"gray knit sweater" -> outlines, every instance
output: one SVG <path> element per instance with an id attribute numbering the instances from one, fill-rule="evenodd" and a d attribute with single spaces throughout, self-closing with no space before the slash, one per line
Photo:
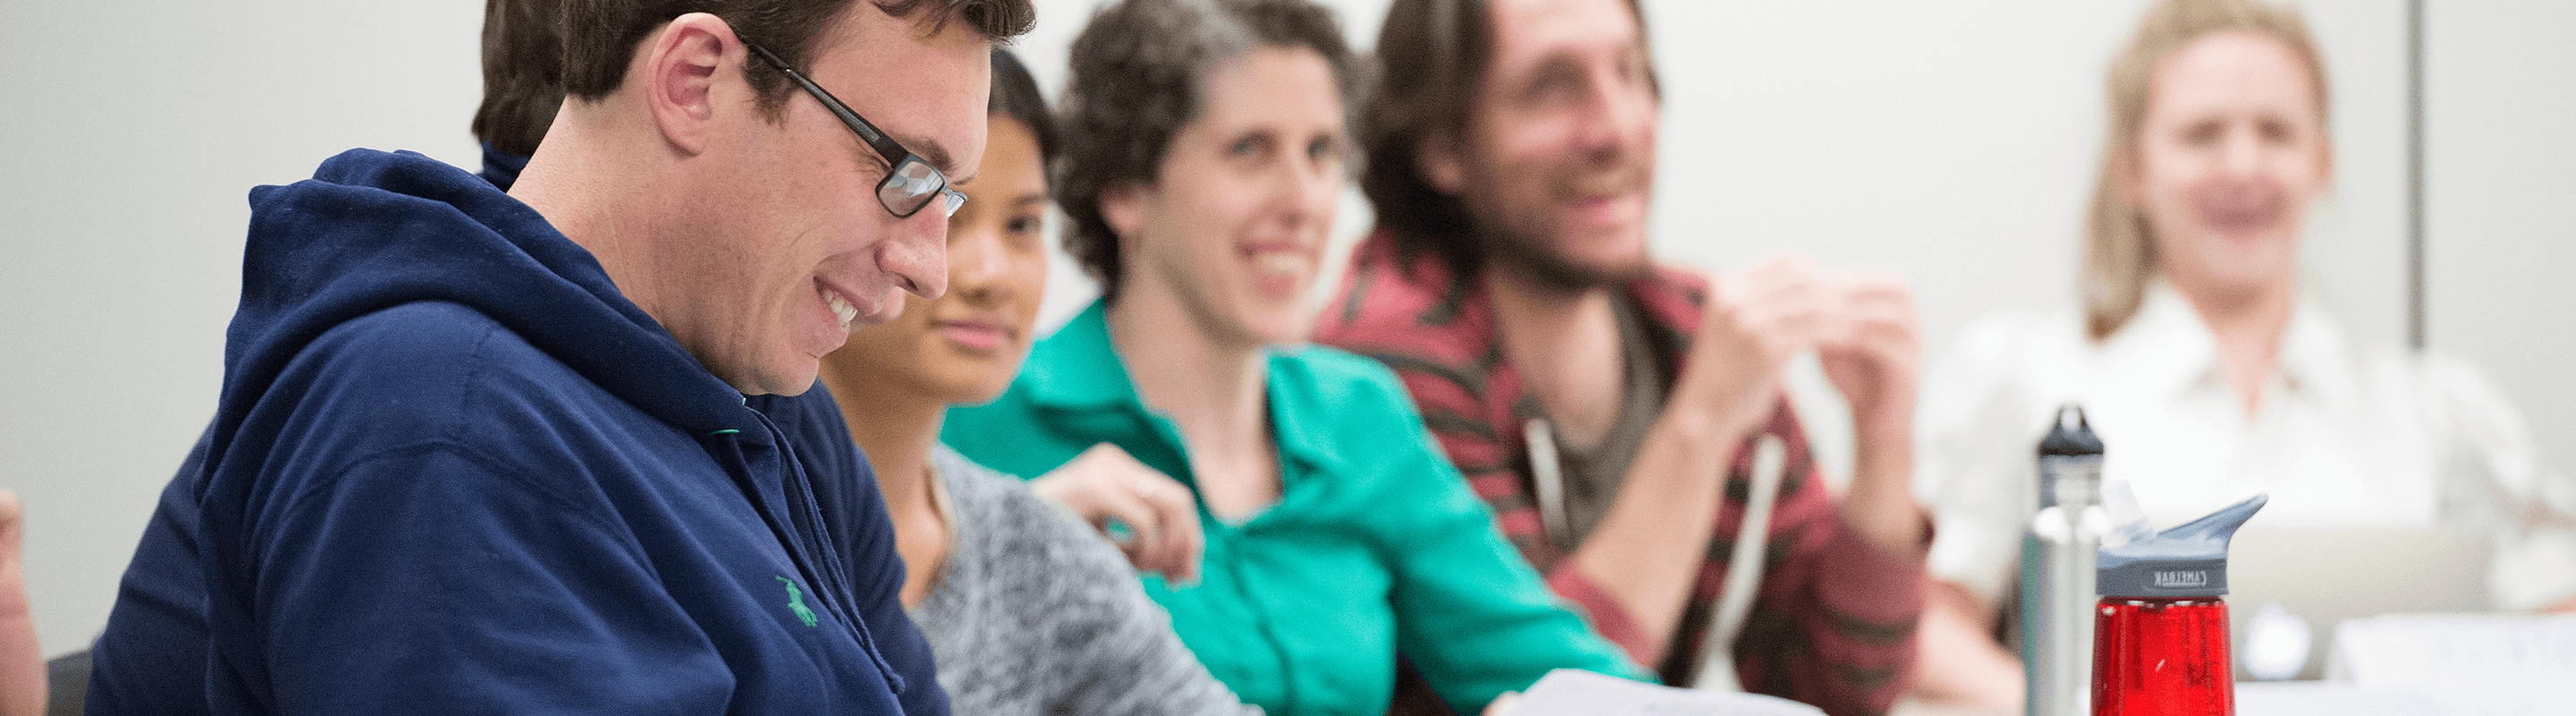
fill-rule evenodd
<path id="1" fill-rule="evenodd" d="M 1169 715 L 1260 714 L 1212 677 L 1172 632 L 1167 614 L 1142 592 L 1133 570 L 1119 552 L 1090 528 L 1067 517 L 1037 497 L 1021 481 L 991 472 L 940 444 L 931 457 L 932 467 L 947 493 L 953 539 L 930 595 L 910 613 L 932 647 L 940 685 L 949 693 L 954 713 L 999 716 L 1056 714 Z"/>

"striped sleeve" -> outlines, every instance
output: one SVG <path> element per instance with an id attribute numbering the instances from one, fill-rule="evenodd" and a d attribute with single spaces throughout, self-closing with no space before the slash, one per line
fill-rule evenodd
<path id="1" fill-rule="evenodd" d="M 1870 544 L 1843 523 L 1833 495 L 1815 465 L 1790 405 L 1783 400 L 1768 431 L 1781 439 L 1793 457 L 1769 533 L 1768 563 L 1757 602 L 1735 647 L 1739 676 L 1749 690 L 1810 702 L 1833 715 L 1886 713 L 1910 687 L 1916 622 L 1922 609 L 1928 577 L 1921 554 L 1895 555 Z M 1697 654 L 1708 603 L 1715 600 L 1748 491 L 1750 465 L 1741 461 L 1732 469 L 1725 504 L 1693 604 L 1679 654 Z M 1921 544 L 1929 544 L 1930 522 L 1925 517 Z"/>

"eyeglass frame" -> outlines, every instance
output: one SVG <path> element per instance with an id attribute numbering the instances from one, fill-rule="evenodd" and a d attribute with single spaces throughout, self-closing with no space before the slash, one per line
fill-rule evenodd
<path id="1" fill-rule="evenodd" d="M 876 184 L 874 192 L 881 206 L 898 219 L 909 218 L 936 199 L 944 199 L 943 210 L 945 216 L 953 216 L 965 203 L 967 196 L 952 187 L 944 172 L 887 135 L 840 100 L 766 49 L 736 34 L 745 47 L 813 96 L 875 152 L 890 163 L 887 175 Z M 908 209 L 901 208 L 888 197 L 888 187 L 904 175 L 905 167 L 916 164 L 928 171 L 935 184 L 932 190 L 920 194 L 919 202 Z"/>

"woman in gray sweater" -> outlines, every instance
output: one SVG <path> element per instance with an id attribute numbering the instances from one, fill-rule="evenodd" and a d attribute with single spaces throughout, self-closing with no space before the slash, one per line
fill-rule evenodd
<path id="1" fill-rule="evenodd" d="M 1048 205 L 1044 168 L 1054 144 L 1050 119 L 1033 79 L 1007 51 L 995 50 L 987 146 L 976 181 L 959 187 L 970 200 L 952 216 L 947 248 L 949 287 L 942 299 L 910 302 L 901 316 L 856 332 L 823 362 L 822 380 L 839 401 L 853 436 L 874 465 L 908 570 L 901 598 L 932 647 L 940 683 L 959 714 L 1258 714 L 1212 677 L 1171 631 L 1167 615 L 1143 594 L 1126 557 L 1101 535 L 1038 498 L 1025 483 L 975 465 L 935 441 L 948 404 L 991 400 L 1009 385 L 1031 344 L 1048 261 L 1040 227 Z M 1169 479 L 1140 473 L 1120 483 L 1138 490 L 1153 490 Z M 1161 544 L 1167 535 L 1149 534 L 1143 543 Z"/>

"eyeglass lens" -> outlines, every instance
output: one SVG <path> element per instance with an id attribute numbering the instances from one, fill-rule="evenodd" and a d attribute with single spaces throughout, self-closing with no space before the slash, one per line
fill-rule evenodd
<path id="1" fill-rule="evenodd" d="M 907 157 L 879 186 L 880 200 L 899 214 L 907 215 L 915 212 L 939 195 L 944 187 L 944 179 L 933 167 L 915 157 Z"/>

